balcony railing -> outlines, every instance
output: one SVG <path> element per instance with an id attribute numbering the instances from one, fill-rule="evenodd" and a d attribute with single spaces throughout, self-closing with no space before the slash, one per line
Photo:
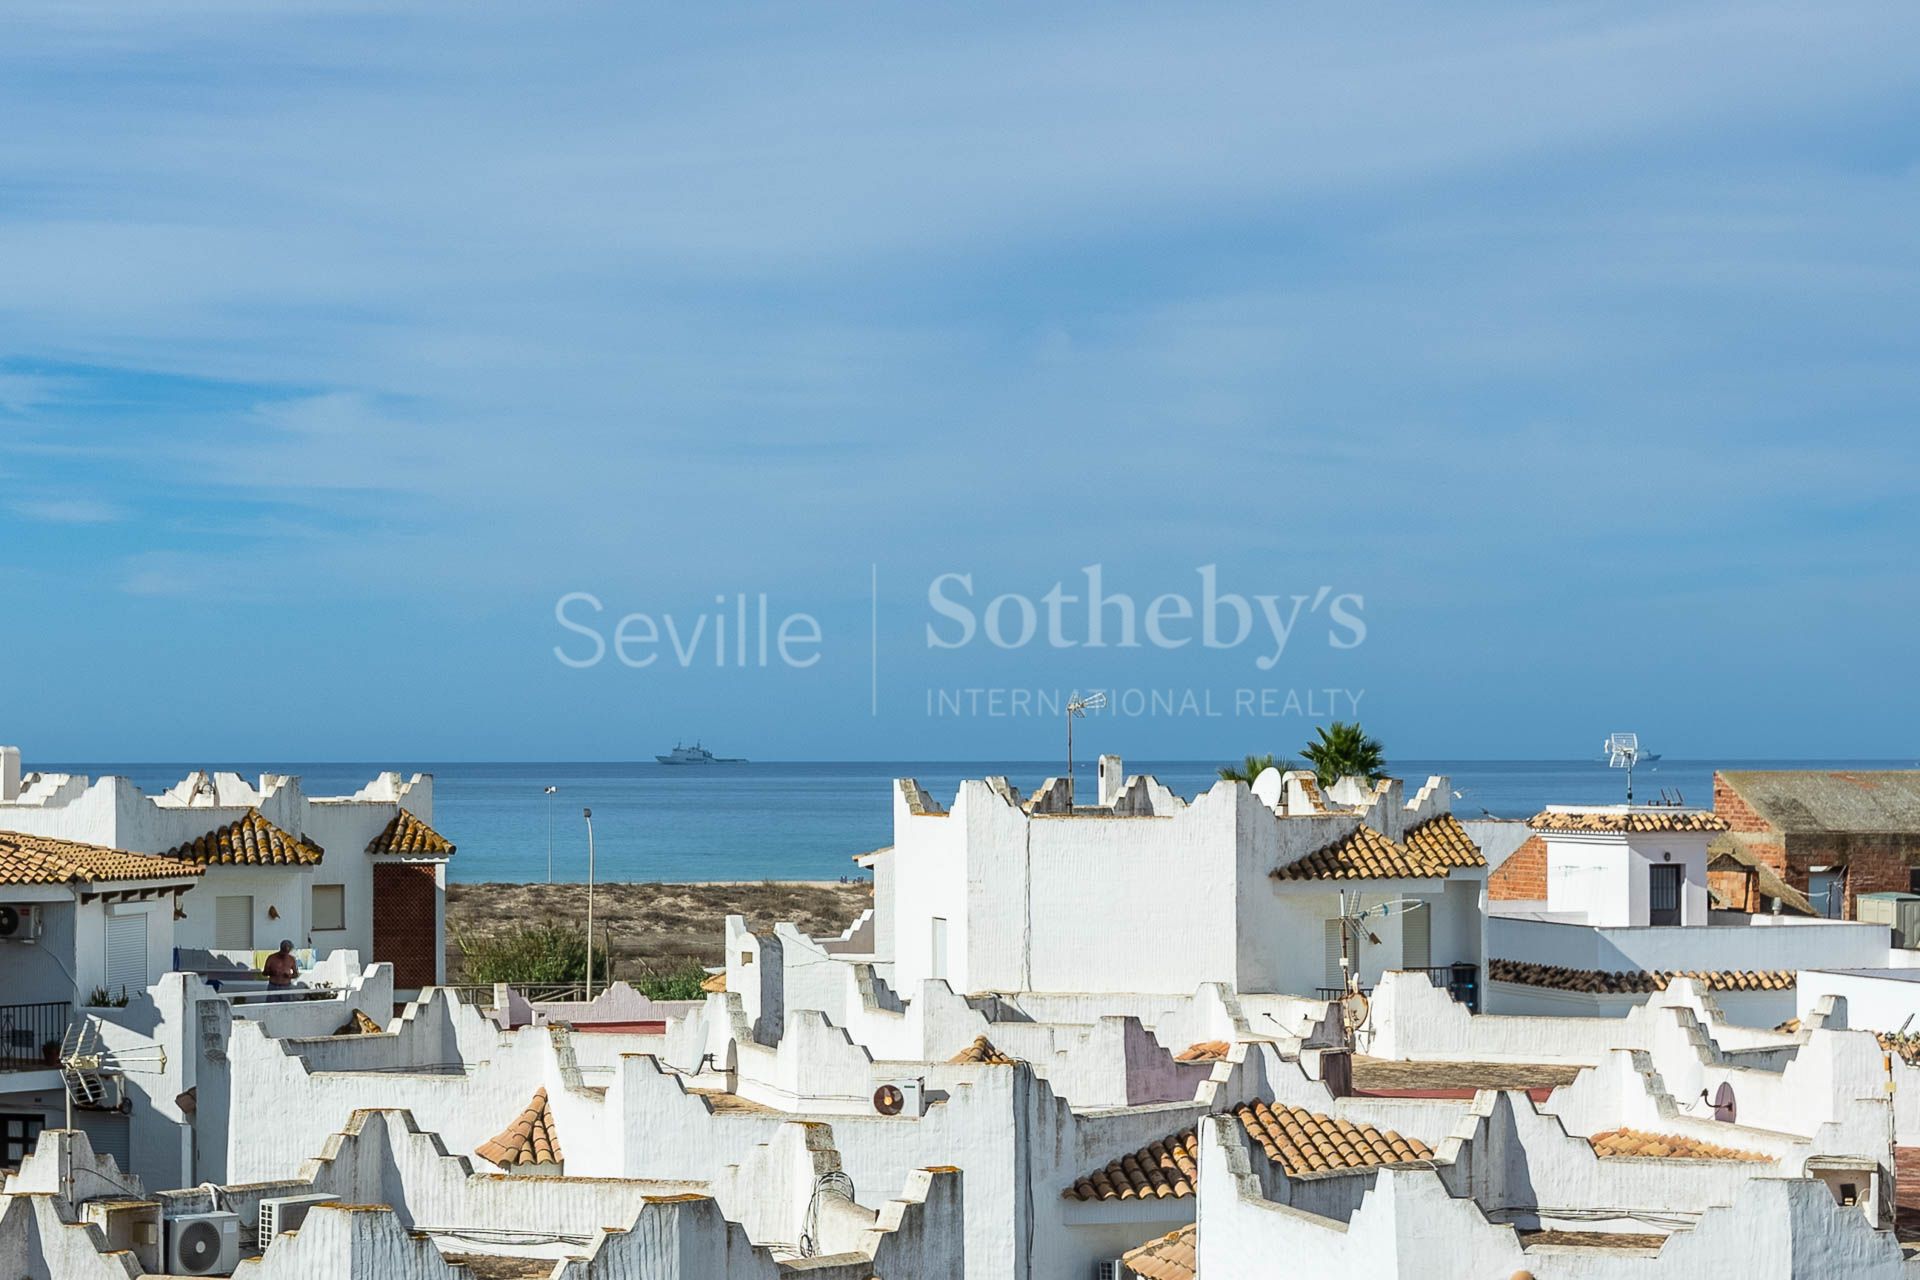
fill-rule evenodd
<path id="1" fill-rule="evenodd" d="M 9 1071 L 33 1070 L 58 1066 L 58 1046 L 73 1015 L 71 1003 L 62 1001 L 33 1004 L 0 1005 L 0 1070 Z M 47 1047 L 50 1043 L 54 1046 L 50 1054 Z"/>
<path id="2" fill-rule="evenodd" d="M 1445 991 L 1455 1000 L 1465 1005 L 1473 1012 L 1479 1012 L 1480 990 L 1478 966 L 1462 963 L 1404 971 L 1424 973 L 1434 985 Z M 1346 993 L 1340 987 L 1318 987 L 1315 996 L 1322 1000 L 1338 1000 Z M 1372 995 L 1372 988 L 1364 985 L 1359 989 L 1362 995 Z"/>

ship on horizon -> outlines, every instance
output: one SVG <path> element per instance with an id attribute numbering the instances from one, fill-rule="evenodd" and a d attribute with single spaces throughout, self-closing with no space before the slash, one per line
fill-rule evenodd
<path id="1" fill-rule="evenodd" d="M 748 763 L 744 758 L 727 758 L 717 757 L 697 741 L 692 747 L 677 743 L 672 752 L 666 755 L 656 755 L 656 760 L 663 765 L 703 765 Z"/>

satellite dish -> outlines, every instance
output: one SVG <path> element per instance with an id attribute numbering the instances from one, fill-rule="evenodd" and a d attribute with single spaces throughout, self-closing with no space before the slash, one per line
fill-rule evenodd
<path id="1" fill-rule="evenodd" d="M 900 1114 L 905 1104 L 904 1092 L 895 1085 L 887 1084 L 879 1087 L 873 1095 L 872 1100 L 875 1111 L 882 1116 L 894 1116 Z"/>
<path id="2" fill-rule="evenodd" d="M 1734 1092 L 1729 1082 L 1722 1081 L 1713 1094 L 1712 1105 L 1715 1120 L 1727 1123 L 1735 1123 L 1737 1114 L 1737 1106 Z"/>
<path id="3" fill-rule="evenodd" d="M 1351 992 L 1340 1000 L 1343 1024 L 1349 1033 L 1354 1032 L 1366 1025 L 1370 1012 L 1370 1002 L 1368 997 L 1356 990 Z"/>

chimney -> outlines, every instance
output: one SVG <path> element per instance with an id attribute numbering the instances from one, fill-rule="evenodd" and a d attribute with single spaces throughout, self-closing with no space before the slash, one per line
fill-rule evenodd
<path id="1" fill-rule="evenodd" d="M 0 801 L 9 802 L 19 799 L 21 784 L 21 752 L 19 748 L 11 746 L 0 746 Z"/>
<path id="2" fill-rule="evenodd" d="M 1124 781 L 1124 772 L 1122 758 L 1116 754 L 1102 754 L 1098 760 L 1098 802 L 1101 807 L 1112 807 L 1120 796 Z"/>

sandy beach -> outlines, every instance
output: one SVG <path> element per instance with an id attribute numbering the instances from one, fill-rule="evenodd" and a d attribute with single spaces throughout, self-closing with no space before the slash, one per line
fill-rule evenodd
<path id="1" fill-rule="evenodd" d="M 595 888 L 595 936 L 611 940 L 616 973 L 672 968 L 691 960 L 711 966 L 721 961 L 726 915 L 743 914 L 753 928 L 764 928 L 784 919 L 815 935 L 836 935 L 872 903 L 871 882 L 765 881 L 600 884 Z M 582 883 L 490 883 L 449 884 L 447 891 L 447 965 L 449 980 L 460 980 L 463 938 L 481 938 L 521 924 L 552 920 L 584 923 L 587 887 Z"/>

